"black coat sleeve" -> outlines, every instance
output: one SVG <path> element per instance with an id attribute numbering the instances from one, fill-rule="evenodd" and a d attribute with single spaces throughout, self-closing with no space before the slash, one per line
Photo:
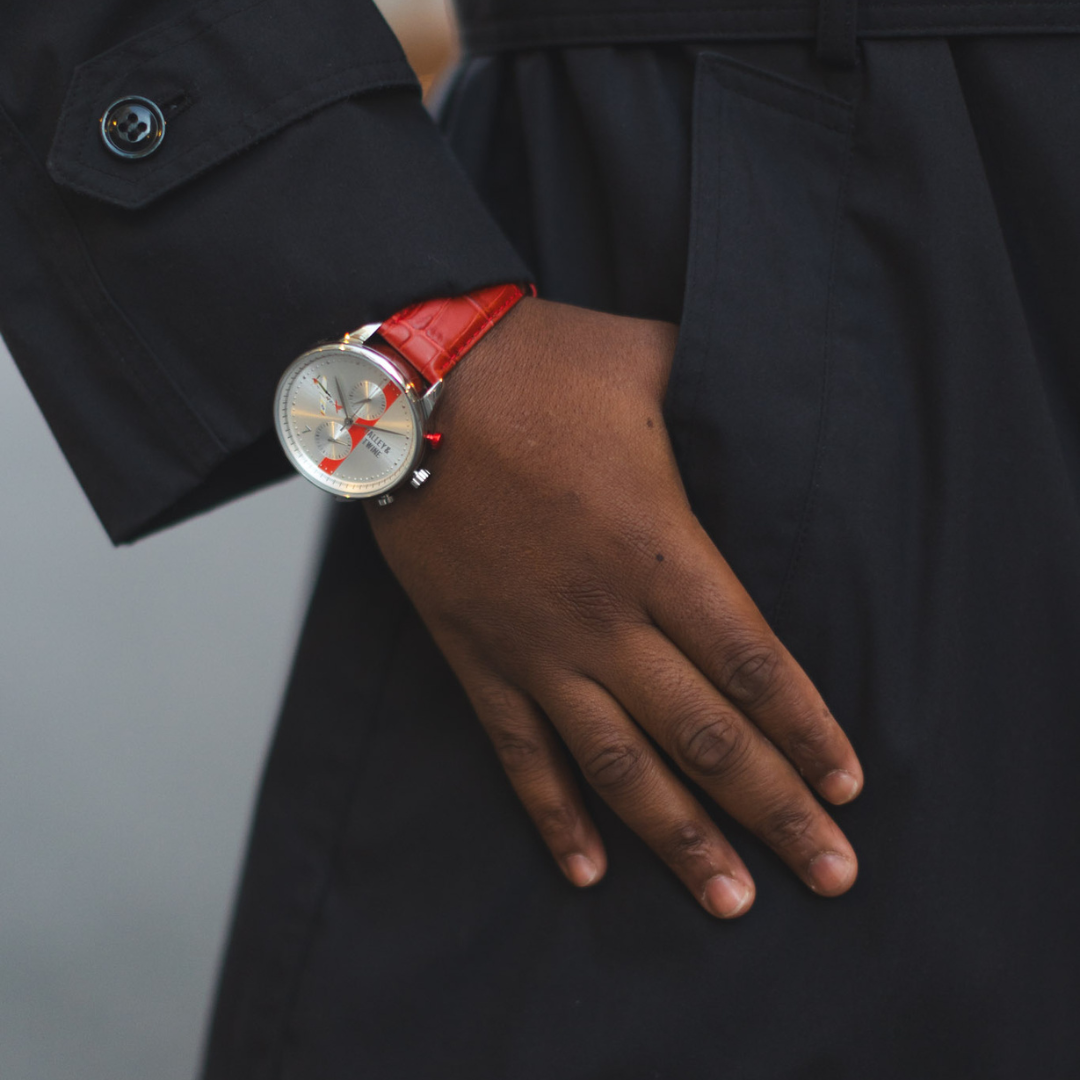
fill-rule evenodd
<path id="1" fill-rule="evenodd" d="M 289 361 L 309 346 L 390 314 L 415 300 L 528 277 L 528 271 L 484 208 L 421 104 L 418 86 L 394 36 L 370 0 L 221 0 L 195 5 L 188 0 L 6 0 L 0 47 L 0 331 L 111 539 L 124 542 L 232 497 L 288 471 L 271 429 L 273 387 Z M 100 119 L 113 102 L 131 94 L 157 102 L 166 119 L 164 140 L 152 155 L 133 161 L 110 154 L 100 135 Z"/>

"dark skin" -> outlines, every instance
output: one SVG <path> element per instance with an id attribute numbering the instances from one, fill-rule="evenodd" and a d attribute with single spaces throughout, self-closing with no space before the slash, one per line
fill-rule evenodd
<path id="1" fill-rule="evenodd" d="M 577 886 L 593 885 L 607 870 L 603 842 L 584 806 L 569 754 L 588 783 L 679 877 L 699 903 L 719 918 L 741 916 L 754 902 L 754 882 L 742 861 L 696 798 L 654 749 L 654 742 L 723 809 L 767 842 L 810 888 L 827 897 L 845 892 L 858 873 L 854 850 L 813 792 L 838 805 L 856 797 L 864 782 L 857 756 L 810 680 L 780 643 L 690 510 L 661 414 L 678 329 L 670 324 L 614 316 L 528 298 L 517 305 L 452 372 L 436 418 L 445 438 L 431 482 L 386 508 L 368 508 L 378 544 L 461 681 L 513 786 L 566 877 Z"/>

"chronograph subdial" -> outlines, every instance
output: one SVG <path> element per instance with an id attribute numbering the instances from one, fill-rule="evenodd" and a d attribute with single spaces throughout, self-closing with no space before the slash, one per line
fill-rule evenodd
<path id="1" fill-rule="evenodd" d="M 334 421 L 327 421 L 320 424 L 316 429 L 314 436 L 315 445 L 322 458 L 337 461 L 346 458 L 353 448 L 353 443 L 348 424 Z"/>
<path id="2" fill-rule="evenodd" d="M 278 390 L 277 432 L 282 445 L 301 473 L 317 486 L 342 498 L 378 498 L 411 477 L 427 446 L 422 438 L 427 415 L 408 371 L 400 370 L 394 360 L 373 349 L 348 343 L 334 343 L 316 347 L 297 359 L 282 378 Z"/>
<path id="3" fill-rule="evenodd" d="M 351 387 L 348 394 L 347 407 L 352 417 L 357 420 L 370 421 L 377 420 L 386 410 L 386 396 L 383 388 L 378 382 L 370 380 L 362 380 Z"/>

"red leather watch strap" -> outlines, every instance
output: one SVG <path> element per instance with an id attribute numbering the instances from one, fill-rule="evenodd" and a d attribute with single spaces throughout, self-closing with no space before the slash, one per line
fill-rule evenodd
<path id="1" fill-rule="evenodd" d="M 458 297 L 429 300 L 404 309 L 381 324 L 377 333 L 389 344 L 396 348 L 431 384 L 443 378 L 453 365 L 525 295 L 535 295 L 535 287 L 515 284 L 505 284 L 479 290 Z"/>

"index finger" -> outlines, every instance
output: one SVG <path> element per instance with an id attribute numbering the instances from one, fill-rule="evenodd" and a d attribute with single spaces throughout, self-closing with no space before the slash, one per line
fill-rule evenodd
<path id="1" fill-rule="evenodd" d="M 648 612 L 659 627 L 720 692 L 757 725 L 820 794 L 836 805 L 856 798 L 863 785 L 863 771 L 852 745 L 807 675 L 776 636 L 715 545 L 699 526 L 696 533 L 655 567 L 649 593 Z"/>

